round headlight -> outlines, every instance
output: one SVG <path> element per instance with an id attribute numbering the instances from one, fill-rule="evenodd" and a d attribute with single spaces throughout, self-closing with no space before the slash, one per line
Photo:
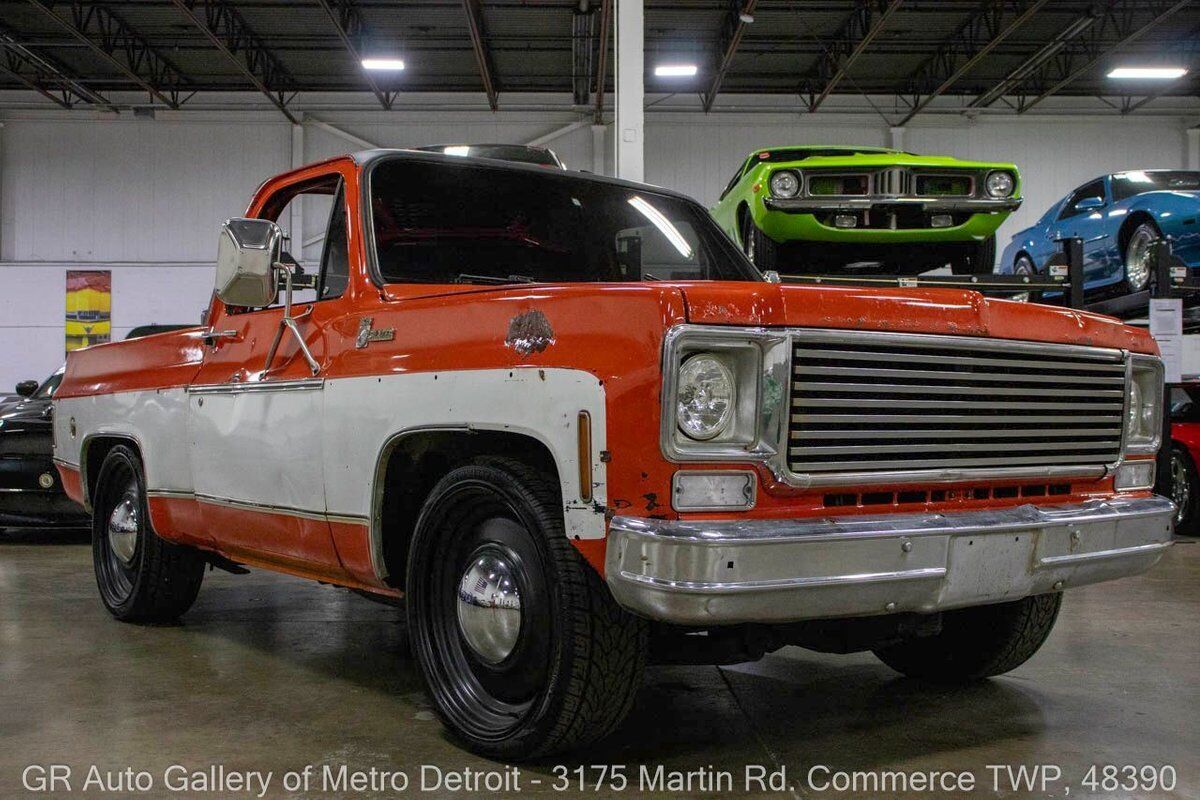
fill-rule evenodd
<path id="1" fill-rule="evenodd" d="M 800 181 L 798 175 L 794 172 L 787 170 L 782 170 L 774 173 L 770 179 L 770 189 L 773 196 L 787 198 L 794 197 L 799 193 L 800 185 Z"/>
<path id="2" fill-rule="evenodd" d="M 683 363 L 679 375 L 676 416 L 678 426 L 682 432 L 692 439 L 707 440 L 714 438 L 727 428 L 733 417 L 735 405 L 735 386 L 733 374 L 727 366 L 714 356 L 702 354 L 690 357 Z"/>
<path id="3" fill-rule="evenodd" d="M 988 174 L 985 180 L 985 188 L 989 196 L 996 198 L 1003 198 L 1011 196 L 1014 190 L 1015 184 L 1013 176 L 1010 173 L 1001 171 L 995 171 Z"/>
<path id="4" fill-rule="evenodd" d="M 1128 433 L 1132 435 L 1138 435 L 1142 433 L 1141 428 L 1142 412 L 1143 404 L 1141 387 L 1137 381 L 1134 380 L 1129 383 L 1129 390 L 1127 416 L 1126 424 Z"/>

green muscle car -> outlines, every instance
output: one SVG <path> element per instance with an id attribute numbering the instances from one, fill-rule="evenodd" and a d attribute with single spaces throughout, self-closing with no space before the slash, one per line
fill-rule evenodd
<path id="1" fill-rule="evenodd" d="M 841 146 L 795 146 L 758 150 L 745 159 L 727 185 L 712 212 L 717 221 L 759 267 L 794 274 L 834 273 L 845 269 L 872 274 L 916 274 L 949 264 L 955 273 L 992 273 L 995 259 L 995 230 L 1021 204 L 1019 174 L 1014 164 L 962 161 L 951 157 L 918 155 L 884 148 Z"/>

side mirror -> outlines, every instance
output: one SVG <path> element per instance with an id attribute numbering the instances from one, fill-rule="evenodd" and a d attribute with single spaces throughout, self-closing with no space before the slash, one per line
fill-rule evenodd
<path id="1" fill-rule="evenodd" d="M 16 384 L 16 393 L 21 397 L 27 398 L 32 396 L 37 390 L 40 384 L 35 380 L 25 380 Z"/>
<path id="2" fill-rule="evenodd" d="M 778 271 L 772 270 L 767 270 L 762 273 L 764 279 L 767 283 L 778 284 L 782 283 L 781 277 Z"/>
<path id="3" fill-rule="evenodd" d="M 1081 212 L 1094 210 L 1104 207 L 1104 202 L 1102 198 L 1094 196 L 1082 198 L 1075 204 L 1075 210 Z"/>
<path id="4" fill-rule="evenodd" d="M 282 250 L 283 233 L 276 223 L 260 219 L 236 218 L 225 221 L 220 234 L 216 272 L 216 293 L 228 306 L 261 307 L 273 304 L 277 296 L 278 286 L 275 270 Z"/>

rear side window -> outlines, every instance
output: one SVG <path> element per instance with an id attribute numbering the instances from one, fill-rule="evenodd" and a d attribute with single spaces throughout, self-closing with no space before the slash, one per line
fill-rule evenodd
<path id="1" fill-rule="evenodd" d="M 370 178 L 375 261 L 384 282 L 493 284 L 575 282 L 616 282 L 670 280 L 760 280 L 755 272 L 698 204 L 668 195 L 576 177 L 571 173 L 495 168 L 473 164 L 435 163 L 395 157 L 375 165 Z"/>

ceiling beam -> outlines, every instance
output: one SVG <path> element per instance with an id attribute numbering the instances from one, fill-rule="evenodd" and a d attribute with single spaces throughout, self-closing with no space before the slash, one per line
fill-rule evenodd
<path id="1" fill-rule="evenodd" d="M 1115 52 L 1139 39 L 1153 28 L 1190 4 L 1191 0 L 1110 0 L 1095 23 L 1089 26 L 1083 35 L 1075 37 L 1021 82 L 1017 113 L 1024 113 L 1090 71 Z"/>
<path id="2" fill-rule="evenodd" d="M 812 74 L 800 87 L 801 94 L 809 94 L 808 108 L 810 112 L 815 112 L 872 42 L 891 16 L 901 4 L 903 0 L 856 0 L 855 9 L 846 20 L 819 57 Z"/>
<path id="3" fill-rule="evenodd" d="M 225 0 L 171 0 L 174 4 L 245 77 L 259 91 L 293 124 L 301 123 L 288 109 L 287 104 L 296 92 L 297 83 L 236 10 Z"/>
<path id="4" fill-rule="evenodd" d="M 101 94 L 87 87 L 64 65 L 21 44 L 17 33 L 0 24 L 0 70 L 11 76 L 21 83 L 65 109 L 71 110 L 81 103 L 98 106 L 114 113 L 118 112 L 117 107 Z"/>
<path id="5" fill-rule="evenodd" d="M 608 40 L 613 26 L 612 15 L 612 0 L 601 0 L 597 37 L 598 37 L 597 66 L 595 77 L 594 104 L 594 124 L 602 124 L 603 104 L 607 73 L 607 59 L 609 47 Z"/>
<path id="6" fill-rule="evenodd" d="M 498 108 L 498 94 L 494 80 L 494 71 L 485 40 L 484 27 L 479 0 L 462 0 L 464 9 L 466 13 L 471 41 L 475 55 L 480 76 L 491 110 L 495 112 Z"/>
<path id="7" fill-rule="evenodd" d="M 384 109 L 390 110 L 398 93 L 394 91 L 389 92 L 380 87 L 372 74 L 361 67 L 363 58 L 359 45 L 363 40 L 366 26 L 356 0 L 317 0 L 318 5 L 324 10 L 345 48 L 352 58 L 354 70 L 363 70 L 363 76 Z"/>
<path id="8" fill-rule="evenodd" d="M 758 0 L 731 0 L 730 7 L 723 24 L 722 41 L 722 57 L 714 74 L 707 93 L 703 96 L 703 108 L 706 113 L 710 111 L 736 53 L 748 23 L 745 18 L 751 19 Z"/>
<path id="9" fill-rule="evenodd" d="M 35 7 L 101 58 L 156 99 L 173 109 L 178 109 L 184 100 L 184 94 L 192 94 L 187 80 L 175 66 L 165 58 L 119 16 L 104 5 L 74 0 L 70 2 L 55 2 L 51 0 L 28 0 L 29 4 Z M 56 13 L 56 9 L 65 10 L 66 17 Z"/>
<path id="10" fill-rule="evenodd" d="M 988 0 L 966 20 L 910 78 L 908 92 L 912 97 L 912 108 L 897 125 L 904 126 L 925 108 L 930 102 L 944 93 L 979 63 L 997 46 L 1041 9 L 1050 0 Z"/>

